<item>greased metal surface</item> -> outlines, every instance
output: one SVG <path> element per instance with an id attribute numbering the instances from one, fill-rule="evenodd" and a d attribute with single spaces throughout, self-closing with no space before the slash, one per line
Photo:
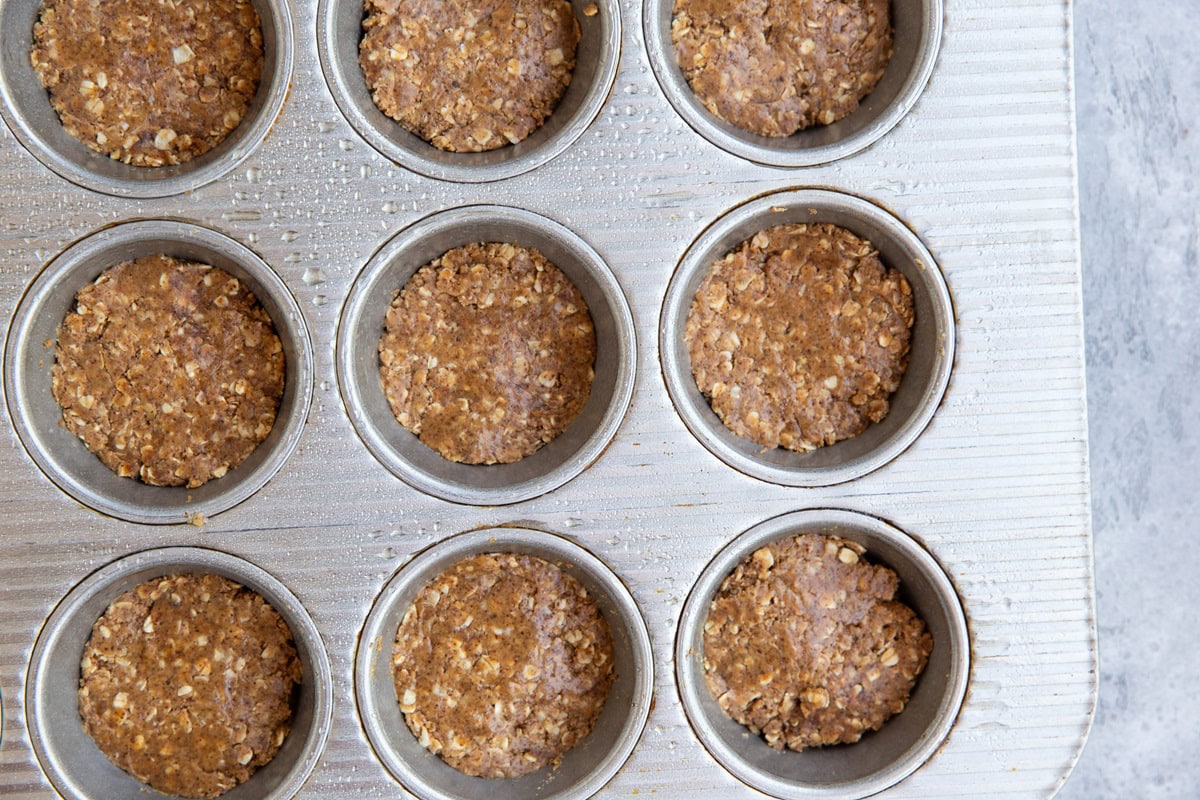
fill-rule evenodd
<path id="1" fill-rule="evenodd" d="M 818 168 L 784 170 L 757 165 L 716 148 L 679 117 L 655 80 L 642 36 L 641 3 L 621 3 L 622 53 L 613 89 L 594 123 L 563 152 L 533 171 L 487 184 L 441 182 L 408 172 L 383 157 L 348 124 L 329 94 L 317 56 L 316 2 L 306 0 L 291 9 L 296 41 L 292 89 L 270 135 L 231 174 L 186 194 L 155 200 L 113 198 L 73 186 L 42 166 L 6 131 L 0 134 L 0 312 L 8 319 L 38 270 L 73 241 L 115 222 L 146 217 L 180 218 L 218 230 L 258 252 L 297 296 L 315 344 L 316 388 L 299 446 L 264 487 L 234 508 L 210 516 L 205 527 L 133 524 L 87 510 L 53 487 L 6 426 L 0 464 L 0 690 L 3 695 L 0 795 L 18 798 L 54 797 L 29 745 L 26 681 L 32 645 L 44 621 L 68 591 L 105 563 L 152 546 L 199 544 L 237 554 L 264 568 L 299 597 L 326 641 L 336 702 L 328 745 L 299 796 L 333 798 L 404 796 L 367 743 L 353 700 L 353 657 L 365 617 L 387 580 L 412 553 L 460 531 L 512 522 L 562 533 L 597 554 L 629 587 L 649 625 L 655 661 L 655 704 L 634 754 L 601 796 L 755 796 L 711 758 L 686 721 L 675 687 L 671 649 L 682 603 L 705 565 L 735 536 L 776 515 L 812 507 L 844 507 L 885 518 L 929 549 L 958 590 L 971 634 L 971 676 L 963 708 L 942 748 L 886 797 L 954 798 L 984 786 L 993 797 L 1047 797 L 1059 786 L 1082 746 L 1095 698 L 1095 653 L 1068 2 L 953 0 L 946 4 L 941 51 L 927 88 L 908 115 L 869 149 Z M 520 207 L 562 223 L 603 256 L 631 304 L 639 359 L 632 403 L 612 443 L 588 469 L 548 494 L 502 508 L 459 505 L 429 497 L 396 478 L 362 445 L 342 406 L 334 361 L 338 313 L 362 265 L 398 231 L 437 211 L 475 203 Z M 742 475 L 712 455 L 689 433 L 670 402 L 659 366 L 658 323 L 668 280 L 690 243 L 728 210 L 767 191 L 806 186 L 838 189 L 884 206 L 919 236 L 945 274 L 957 317 L 955 362 L 945 397 L 925 431 L 890 463 L 863 477 L 815 490 L 781 486 Z"/>

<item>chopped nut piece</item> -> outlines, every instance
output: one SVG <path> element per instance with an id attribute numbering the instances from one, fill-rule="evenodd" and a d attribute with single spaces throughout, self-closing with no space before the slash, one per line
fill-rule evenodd
<path id="1" fill-rule="evenodd" d="M 261 596 L 220 576 L 187 574 L 147 581 L 115 599 L 95 625 L 84 650 L 78 702 L 84 728 L 111 762 L 158 791 L 174 796 L 212 799 L 239 784 L 274 757 L 286 735 L 293 712 L 293 689 L 301 681 L 301 668 L 287 624 Z M 241 675 L 226 675 L 219 688 L 178 682 L 179 675 L 202 675 L 216 644 L 233 653 L 252 653 L 255 657 Z M 143 631 L 151 617 L 159 630 L 177 635 L 144 636 Z M 210 599 L 202 614 L 194 614 L 203 595 Z"/>
<path id="2" fill-rule="evenodd" d="M 360 64 L 374 102 L 384 114 L 440 149 L 461 152 L 487 151 L 524 140 L 549 117 L 571 81 L 581 29 L 567 0 L 512 0 L 500 6 L 480 0 L 446 3 L 435 0 L 417 0 L 399 5 L 389 0 L 365 0 L 364 35 L 360 44 Z"/>
<path id="3" fill-rule="evenodd" d="M 787 3 L 756 3 L 749 0 L 675 0 L 671 33 L 677 61 L 698 100 L 714 115 L 742 129 L 763 136 L 784 137 L 816 124 L 828 125 L 852 113 L 881 79 L 893 52 L 889 0 L 799 0 Z"/>
<path id="4" fill-rule="evenodd" d="M 595 602 L 578 581 L 547 561 L 527 555 L 491 554 L 465 558 L 422 587 L 399 629 L 393 651 L 393 675 L 402 713 L 418 742 L 467 775 L 490 777 L 519 777 L 553 762 L 591 732 L 614 679 L 611 633 Z"/>
<path id="5" fill-rule="evenodd" d="M 251 0 L 190 0 L 183 2 L 132 0 L 109 4 L 78 0 L 44 0 L 33 32 L 32 65 L 67 133 L 94 149 L 126 164 L 142 167 L 182 164 L 218 146 L 247 111 L 260 81 L 264 60 L 261 22 Z M 233 127 L 225 122 L 233 115 Z"/>
<path id="6" fill-rule="evenodd" d="M 221 269 L 162 256 L 151 256 L 115 265 L 76 295 L 76 306 L 59 327 L 51 389 L 63 412 L 64 423 L 87 447 L 120 476 L 137 476 L 149 484 L 199 486 L 241 463 L 271 431 L 283 391 L 285 367 L 282 346 L 267 313 L 247 287 L 240 285 L 232 296 L 205 281 L 215 273 L 228 277 Z M 244 389 L 233 402 L 225 389 L 240 380 Z M 217 296 L 229 301 L 219 308 L 212 302 Z M 193 515 L 192 524 L 203 524 L 203 516 Z"/>
<path id="7" fill-rule="evenodd" d="M 857 742 L 866 731 L 879 729 L 893 714 L 901 712 L 934 646 L 923 622 L 910 608 L 894 600 L 900 582 L 892 570 L 860 560 L 861 546 L 837 537 L 807 534 L 779 540 L 753 553 L 723 581 L 705 619 L 703 665 L 708 691 L 727 715 L 762 736 L 775 750 Z M 771 554 L 772 569 L 762 570 L 763 552 Z"/>
<path id="8" fill-rule="evenodd" d="M 531 454 L 566 430 L 584 407 L 590 394 L 596 349 L 593 325 L 584 299 L 568 278 L 535 249 L 490 242 L 455 248 L 416 272 L 393 300 L 379 344 L 380 377 L 395 419 L 448 460 L 476 464 L 512 463 Z"/>
<path id="9" fill-rule="evenodd" d="M 729 430 L 762 446 L 809 451 L 859 434 L 888 414 L 890 396 L 898 387 L 907 365 L 914 310 L 910 287 L 901 272 L 885 267 L 870 243 L 839 227 L 827 224 L 792 224 L 763 229 L 714 264 L 698 288 L 688 315 L 684 336 L 697 386 Z M 861 309 L 845 315 L 847 307 Z"/>

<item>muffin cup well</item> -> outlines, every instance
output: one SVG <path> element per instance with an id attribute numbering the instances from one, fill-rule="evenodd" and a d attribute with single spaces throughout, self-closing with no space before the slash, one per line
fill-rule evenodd
<path id="1" fill-rule="evenodd" d="M 620 57 L 621 19 L 619 0 L 571 0 L 581 33 L 572 81 L 553 112 L 538 129 L 520 143 L 481 153 L 456 153 L 438 149 L 387 116 L 376 107 L 359 64 L 359 44 L 362 38 L 363 0 L 320 0 L 317 13 L 317 46 L 322 69 L 335 102 L 354 129 L 384 156 L 407 169 L 436 179 L 468 183 L 486 182 L 509 178 L 533 169 L 567 149 L 587 128 L 599 113 L 613 85 Z M 599 13 L 589 16 L 583 10 L 594 3 Z"/>
<path id="2" fill-rule="evenodd" d="M 736 778 L 767 794 L 787 800 L 811 798 L 855 800 L 880 792 L 907 777 L 934 754 L 954 725 L 969 679 L 970 646 L 964 612 L 952 583 L 932 556 L 906 534 L 879 519 L 852 511 L 819 509 L 792 512 L 756 525 L 729 543 L 704 569 L 683 607 L 675 647 L 676 677 L 683 706 L 693 730 L 710 753 Z M 731 571 L 758 548 L 780 539 L 807 533 L 837 536 L 864 545 L 866 560 L 895 570 L 901 583 L 897 599 L 911 607 L 924 621 L 935 645 L 905 709 L 855 744 L 777 752 L 725 714 L 708 691 L 703 672 L 703 629 L 713 598 Z"/>
<path id="3" fill-rule="evenodd" d="M 294 58 L 292 12 L 287 0 L 251 0 L 262 22 L 264 61 L 260 84 L 241 123 L 225 140 L 211 150 L 183 164 L 158 167 L 141 167 L 125 164 L 94 151 L 65 130 L 30 62 L 34 26 L 43 0 L 0 0 L 0 25 L 6 44 L 0 56 L 0 111 L 17 140 L 46 167 L 74 184 L 110 195 L 143 198 L 165 197 L 191 191 L 227 174 L 250 155 L 267 136 L 284 103 L 290 84 Z"/>
<path id="4" fill-rule="evenodd" d="M 296 597 L 283 584 L 253 564 L 226 553 L 201 548 L 175 547 L 134 553 L 99 569 L 70 591 L 49 616 L 33 648 L 26 684 L 26 720 L 35 756 L 56 790 L 67 800 L 140 800 L 147 797 L 147 787 L 109 761 L 85 732 L 80 717 L 78 697 L 81 658 L 95 622 L 119 595 L 146 581 L 176 573 L 218 574 L 259 593 L 280 615 L 291 630 L 303 672 L 290 732 L 274 759 L 255 772 L 245 783 L 222 795 L 223 800 L 285 800 L 296 794 L 315 766 L 329 734 L 332 710 L 332 680 L 326 651 L 314 622 Z"/>
<path id="5" fill-rule="evenodd" d="M 955 339 L 954 313 L 945 280 L 933 258 L 920 239 L 899 220 L 876 205 L 852 196 L 827 190 L 803 189 L 765 195 L 727 212 L 697 238 L 684 255 L 669 284 L 660 321 L 660 350 L 665 381 L 673 402 L 684 423 L 707 449 L 731 466 L 753 477 L 788 486 L 826 486 L 860 477 L 888 463 L 912 444 L 932 419 L 947 387 L 953 362 Z M 805 453 L 778 448 L 764 451 L 761 446 L 732 432 L 723 424 L 697 386 L 683 334 L 695 292 L 714 263 L 759 231 L 775 225 L 833 223 L 869 241 L 878 251 L 884 264 L 903 273 L 911 286 L 915 313 L 908 367 L 896 392 L 891 396 L 889 414 L 857 436 Z"/>
<path id="6" fill-rule="evenodd" d="M 128 521 L 153 524 L 182 523 L 194 514 L 212 515 L 228 509 L 252 495 L 274 475 L 295 448 L 304 426 L 312 396 L 313 354 L 309 333 L 299 306 L 279 276 L 251 250 L 218 232 L 192 224 L 169 220 L 147 220 L 121 224 L 96 232 L 68 247 L 42 270 L 22 297 L 12 321 L 5 354 L 5 396 L 17 435 L 36 464 L 56 485 L 79 502 L 98 511 Z M 61 424 L 62 412 L 51 391 L 54 344 L 60 324 L 74 305 L 75 294 L 107 269 L 123 261 L 155 253 L 205 263 L 229 272 L 252 290 L 273 321 L 286 358 L 284 391 L 274 426 L 266 439 L 237 467 L 195 489 L 154 486 L 117 475 Z"/>
<path id="7" fill-rule="evenodd" d="M 618 577 L 595 556 L 562 536 L 520 528 L 493 528 L 456 535 L 414 556 L 385 586 L 365 622 L 355 659 L 355 691 L 362 723 L 379 759 L 406 789 L 424 800 L 581 800 L 598 792 L 620 769 L 634 749 L 647 720 L 652 701 L 654 663 L 646 624 L 631 594 Z M 459 772 L 419 744 L 404 721 L 395 690 L 391 666 L 392 649 L 401 620 L 419 591 L 432 579 L 461 560 L 479 554 L 500 552 L 526 554 L 544 559 L 578 580 L 594 599 L 612 631 L 615 679 L 592 733 L 563 756 L 558 767 L 548 766 L 521 778 L 501 780 L 472 777 Z"/>
<path id="8" fill-rule="evenodd" d="M 636 347 L 632 315 L 617 280 L 597 252 L 564 226 L 531 212 L 496 206 L 471 206 L 436 213 L 400 232 L 371 257 L 350 291 L 339 321 L 336 361 L 342 398 L 352 423 L 369 450 L 388 470 L 420 491 L 454 502 L 483 505 L 514 504 L 553 490 L 577 476 L 602 453 L 615 434 L 630 403 L 636 366 Z M 589 308 L 596 335 L 595 375 L 586 406 L 565 432 L 529 456 L 511 464 L 475 465 L 450 462 L 397 422 L 380 383 L 378 346 L 391 300 L 416 271 L 453 248 L 477 242 L 503 242 L 535 248 L 560 269 L 580 291 Z"/>
<path id="9" fill-rule="evenodd" d="M 939 52 L 943 23 L 943 0 L 892 0 L 892 22 L 894 29 L 894 53 L 882 78 L 854 112 L 830 126 L 812 126 L 787 137 L 767 137 L 747 132 L 716 117 L 696 97 L 678 64 L 671 35 L 674 0 L 645 0 L 643 7 L 643 27 L 649 58 L 659 83 L 671 104 L 689 125 L 710 142 L 732 154 L 761 164 L 783 167 L 801 167 L 823 164 L 852 155 L 871 145 L 898 124 L 916 102 L 929 80 Z"/>

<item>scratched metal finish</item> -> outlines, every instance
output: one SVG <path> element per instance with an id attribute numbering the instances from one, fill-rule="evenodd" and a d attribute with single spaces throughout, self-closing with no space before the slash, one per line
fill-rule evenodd
<path id="1" fill-rule="evenodd" d="M 673 683 L 671 653 L 679 607 L 704 564 L 734 535 L 769 517 L 805 507 L 840 506 L 884 517 L 929 547 L 956 584 L 968 616 L 972 642 L 972 680 L 957 724 L 939 754 L 886 796 L 953 799 L 981 787 L 992 797 L 1048 797 L 1061 785 L 1085 738 L 1095 698 L 1096 675 L 1070 39 L 1068 0 L 947 0 L 943 50 L 927 90 L 902 124 L 864 153 L 825 167 L 791 171 L 755 166 L 720 151 L 691 130 L 667 104 L 645 59 L 638 2 L 622 2 L 624 45 L 617 83 L 598 120 L 567 152 L 532 173 L 483 186 L 442 183 L 406 172 L 380 157 L 343 120 L 328 93 L 315 56 L 315 0 L 294 3 L 298 56 L 291 94 L 270 137 L 231 177 L 187 195 L 156 200 L 119 200 L 74 187 L 43 168 L 5 131 L 0 137 L 0 313 L 9 318 L 24 288 L 46 261 L 75 239 L 118 220 L 175 216 L 214 227 L 257 250 L 299 297 L 317 343 L 317 388 L 308 426 L 297 452 L 261 492 L 204 525 L 147 527 L 107 519 L 68 500 L 36 469 L 6 422 L 0 449 L 0 690 L 3 694 L 0 795 L 19 799 L 54 796 L 31 754 L 24 723 L 23 681 L 36 632 L 59 599 L 89 572 L 128 552 L 165 545 L 204 545 L 243 556 L 278 577 L 300 597 L 322 631 L 331 657 L 337 698 L 331 742 L 301 796 L 337 798 L 405 796 L 374 758 L 357 719 L 351 687 L 356 635 L 385 580 L 415 551 L 453 532 L 517 521 L 564 533 L 595 552 L 628 582 L 649 623 L 656 659 L 656 703 L 639 748 L 602 795 L 755 796 L 710 759 L 687 726 Z M 481 202 L 516 205 L 549 216 L 576 231 L 608 260 L 632 303 L 640 352 L 634 403 L 614 443 L 595 465 L 560 490 L 518 505 L 494 508 L 457 506 L 422 495 L 379 466 L 355 435 L 341 407 L 333 362 L 337 312 L 359 267 L 397 230 L 438 209 Z M 850 483 L 813 490 L 773 486 L 731 471 L 690 436 L 669 403 L 658 366 L 656 323 L 667 280 L 689 242 L 726 209 L 763 191 L 803 185 L 837 188 L 879 201 L 912 226 L 936 256 L 948 280 L 958 315 L 957 360 L 944 403 L 925 433 L 891 465 Z"/>

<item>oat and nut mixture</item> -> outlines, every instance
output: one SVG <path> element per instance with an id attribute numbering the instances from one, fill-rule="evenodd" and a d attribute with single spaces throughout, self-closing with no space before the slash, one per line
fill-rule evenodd
<path id="1" fill-rule="evenodd" d="M 777 750 L 856 742 L 868 731 L 878 730 L 891 716 L 902 712 L 934 646 L 922 620 L 907 606 L 894 600 L 900 582 L 892 569 L 867 563 L 862 545 L 833 536 L 807 534 L 781 540 L 756 550 L 726 578 L 712 603 L 704 627 L 704 673 L 709 692 L 728 716 L 758 734 Z"/>
<path id="2" fill-rule="evenodd" d="M 393 672 L 397 698 L 408 725 L 421 744 L 467 775 L 495 778 L 517 777 L 554 763 L 592 730 L 614 679 L 611 631 L 592 597 L 573 577 L 538 557 L 513 554 L 483 554 L 460 561 L 423 587 L 400 624 L 393 652 Z"/>
<path id="3" fill-rule="evenodd" d="M 63 412 L 64 425 L 120 477 L 135 477 L 151 485 L 197 487 L 239 465 L 271 432 L 284 387 L 285 357 L 270 317 L 247 286 L 221 269 L 156 254 L 117 264 L 76 294 L 75 306 L 58 329 L 51 389 Z"/>
<path id="4" fill-rule="evenodd" d="M 377 108 L 404 127 L 441 150 L 471 153 L 492 150 L 524 140 L 549 117 L 571 81 L 581 29 L 567 0 L 410 0 L 365 0 L 364 34 L 360 46 L 360 64 Z"/>
<path id="5" fill-rule="evenodd" d="M 697 290 L 684 331 L 694 378 L 715 412 L 730 430 L 767 448 L 781 447 L 806 452 L 857 435 L 889 413 L 889 397 L 898 387 L 907 365 L 914 311 L 910 285 L 898 270 L 885 268 L 872 244 L 843 229 L 829 224 L 791 224 L 764 229 L 716 262 Z"/>
<path id="6" fill-rule="evenodd" d="M 696 96 L 710 112 L 734 126 L 762 136 L 785 137 L 810 126 L 832 124 L 853 112 L 880 80 L 892 55 L 890 0 L 675 0 L 672 33 L 677 62 Z"/>
<path id="7" fill-rule="evenodd" d="M 511 463 L 528 456 L 566 430 L 582 410 L 590 394 L 596 350 L 595 335 L 587 305 L 575 285 L 537 250 L 499 242 L 456 247 L 415 273 L 392 302 L 379 346 L 383 390 L 398 421 L 448 460 L 473 464 Z"/>
<path id="8" fill-rule="evenodd" d="M 30 60 L 67 132 L 92 149 L 125 163 L 145 168 L 181 164 L 216 147 L 240 124 L 257 89 L 263 68 L 263 43 L 260 18 L 249 0 L 128 0 L 110 3 L 93 0 L 44 0 L 35 29 Z"/>
<path id="9" fill-rule="evenodd" d="M 214 798 L 243 782 L 275 756 L 288 733 L 293 713 L 293 697 L 303 675 L 288 625 L 260 595 L 225 578 L 210 574 L 182 574 L 151 580 L 117 597 L 95 624 L 82 655 L 79 706 L 84 728 L 109 760 L 140 781 L 165 794 L 191 798 Z"/>

